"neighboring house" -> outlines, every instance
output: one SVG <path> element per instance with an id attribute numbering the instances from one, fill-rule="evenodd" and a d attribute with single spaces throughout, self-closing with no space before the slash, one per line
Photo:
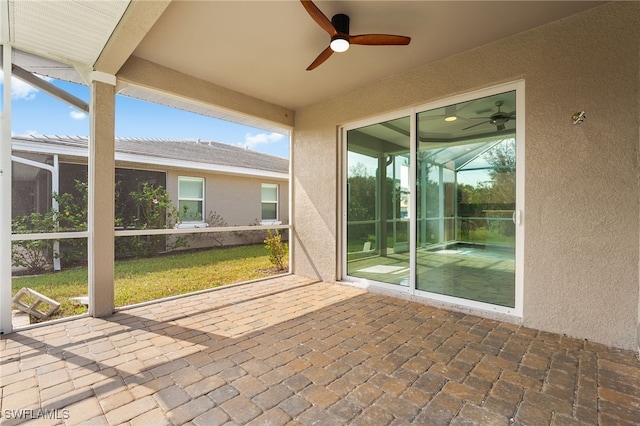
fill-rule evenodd
<path id="1" fill-rule="evenodd" d="M 138 215 L 127 196 L 131 191 L 139 191 L 144 183 L 165 187 L 173 204 L 180 213 L 180 228 L 212 226 L 239 226 L 288 223 L 288 175 L 289 163 L 287 159 L 256 152 L 213 141 L 128 138 L 116 138 L 116 180 L 122 205 L 115 208 L 124 210 L 127 216 Z M 52 208 L 52 193 L 73 193 L 76 180 L 87 182 L 87 137 L 55 136 L 13 136 L 13 173 L 12 217 L 33 212 L 44 213 Z"/>

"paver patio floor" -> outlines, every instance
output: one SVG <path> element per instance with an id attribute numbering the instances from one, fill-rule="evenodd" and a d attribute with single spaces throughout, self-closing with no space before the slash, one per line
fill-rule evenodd
<path id="1" fill-rule="evenodd" d="M 3 424 L 21 423 L 20 417 L 38 417 L 38 424 L 110 424 L 153 425 L 172 424 L 338 425 L 465 424 L 638 424 L 640 420 L 640 363 L 633 352 L 446 310 L 365 291 L 357 288 L 312 281 L 294 276 L 286 276 L 120 311 L 107 319 L 82 318 L 1 336 L 1 412 Z"/>

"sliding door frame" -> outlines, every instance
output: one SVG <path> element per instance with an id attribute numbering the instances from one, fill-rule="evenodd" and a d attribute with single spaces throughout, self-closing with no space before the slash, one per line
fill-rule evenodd
<path id="1" fill-rule="evenodd" d="M 523 276 L 525 225 L 524 217 L 525 197 L 525 84 L 523 79 L 423 104 L 413 108 L 404 109 L 349 123 L 339 128 L 339 150 L 338 157 L 340 184 L 339 256 L 337 276 L 342 281 L 358 287 L 376 289 L 411 296 L 461 308 L 489 312 L 522 318 L 523 314 L 524 274 Z M 515 271 L 515 306 L 512 308 L 424 291 L 416 288 L 417 229 L 416 206 L 417 199 L 416 182 L 417 148 L 417 115 L 422 112 L 510 91 L 515 91 L 517 116 L 516 125 L 516 204 L 514 217 L 516 224 Z M 347 271 L 347 176 L 348 172 L 347 131 L 407 116 L 410 118 L 410 197 L 411 211 L 409 225 L 409 268 L 409 286 L 402 286 L 348 276 Z"/>

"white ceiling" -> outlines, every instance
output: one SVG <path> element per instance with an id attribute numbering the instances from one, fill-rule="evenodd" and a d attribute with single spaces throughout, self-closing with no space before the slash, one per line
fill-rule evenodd
<path id="1" fill-rule="evenodd" d="M 316 5 L 329 19 L 337 12 L 351 16 L 351 34 L 382 33 L 410 36 L 412 40 L 409 46 L 353 46 L 345 53 L 335 54 L 314 71 L 305 71 L 307 67 L 328 44 L 329 36 L 312 19 L 298 0 L 268 1 L 194 1 L 174 0 L 167 6 L 168 1 L 90 0 L 0 0 L 0 20 L 8 22 L 10 40 L 16 49 L 75 66 L 91 68 L 102 60 L 117 71 L 130 54 L 172 69 L 293 110 L 340 94 L 366 84 L 500 39 L 601 4 L 594 1 L 316 1 Z M 41 62 L 29 55 L 14 55 L 19 66 L 58 78 L 70 78 L 68 72 L 54 64 Z M 133 28 L 136 36 L 124 41 L 117 39 L 117 26 Z M 213 111 L 200 113 L 215 116 L 220 112 Z M 189 110 L 189 105 L 174 105 Z"/>
<path id="2" fill-rule="evenodd" d="M 173 1 L 135 50 L 134 55 L 182 72 L 279 105 L 294 109 L 317 102 L 390 75 L 396 74 L 445 57 L 450 56 L 569 15 L 599 4 L 592 1 L 318 1 L 316 5 L 330 19 L 335 13 L 345 13 L 351 17 L 351 34 L 380 33 L 410 36 L 412 40 L 410 46 L 352 46 L 346 53 L 336 53 L 317 69 L 306 72 L 307 67 L 328 44 L 329 36 L 316 24 L 297 0 L 283 1 Z"/>

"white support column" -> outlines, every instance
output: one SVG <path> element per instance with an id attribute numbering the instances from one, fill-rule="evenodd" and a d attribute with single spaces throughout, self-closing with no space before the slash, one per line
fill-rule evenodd
<path id="1" fill-rule="evenodd" d="M 114 236 L 115 146 L 115 76 L 108 80 L 99 75 L 91 81 L 89 158 L 88 179 L 88 216 L 89 236 L 88 247 L 89 281 L 89 314 L 95 317 L 109 316 L 114 311 Z"/>
<path id="2" fill-rule="evenodd" d="M 0 209 L 0 333 L 8 333 L 12 332 L 12 317 L 11 313 L 12 305 L 11 237 L 11 195 L 12 184 L 11 149 L 11 46 L 3 43 L 2 48 L 3 88 L 3 107 L 0 117 L 0 198 L 2 202 Z"/>

